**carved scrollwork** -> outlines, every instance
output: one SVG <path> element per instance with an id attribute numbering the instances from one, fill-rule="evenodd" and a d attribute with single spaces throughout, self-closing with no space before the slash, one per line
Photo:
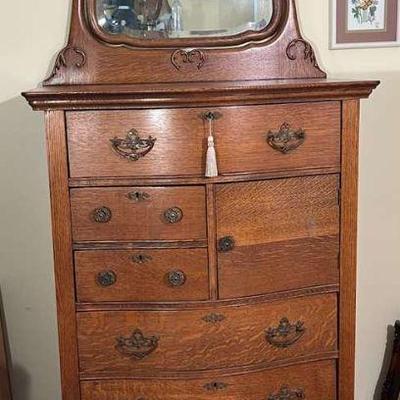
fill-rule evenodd
<path id="1" fill-rule="evenodd" d="M 285 122 L 280 128 L 278 132 L 269 131 L 267 135 L 267 143 L 274 149 L 284 154 L 286 154 L 296 149 L 304 143 L 306 139 L 306 132 L 302 129 L 292 130 L 289 124 Z"/>
<path id="2" fill-rule="evenodd" d="M 266 339 L 268 343 L 275 347 L 280 348 L 286 348 L 292 345 L 298 341 L 304 334 L 306 330 L 302 321 L 299 321 L 292 325 L 286 317 L 282 318 L 277 328 L 269 328 L 266 332 Z"/>
<path id="3" fill-rule="evenodd" d="M 59 52 L 54 65 L 52 72 L 48 78 L 43 83 L 47 83 L 55 77 L 56 77 L 61 68 L 67 68 L 71 66 L 78 68 L 82 68 L 86 63 L 86 54 L 84 50 L 77 47 L 71 46 L 67 46 Z"/>
<path id="4" fill-rule="evenodd" d="M 136 130 L 132 129 L 128 133 L 124 139 L 116 137 L 110 140 L 113 149 L 118 155 L 131 161 L 137 161 L 141 158 L 145 157 L 153 148 L 157 139 L 150 136 L 146 139 L 141 138 Z"/>
<path id="5" fill-rule="evenodd" d="M 193 66 L 200 70 L 206 62 L 206 57 L 205 53 L 198 49 L 188 50 L 178 49 L 173 53 L 171 57 L 171 61 L 174 67 L 180 72 L 185 66 Z"/>
<path id="6" fill-rule="evenodd" d="M 296 39 L 291 41 L 287 47 L 286 52 L 288 58 L 293 61 L 297 60 L 299 51 L 303 50 L 303 56 L 305 61 L 309 62 L 317 69 L 323 72 L 320 68 L 317 61 L 314 51 L 310 43 L 303 39 Z"/>
<path id="7" fill-rule="evenodd" d="M 121 354 L 135 359 L 140 360 L 148 356 L 152 353 L 157 349 L 158 345 L 159 338 L 155 336 L 145 337 L 140 329 L 135 329 L 130 337 L 119 337 L 115 340 L 117 340 L 116 348 Z"/>
<path id="8" fill-rule="evenodd" d="M 287 386 L 282 386 L 278 392 L 274 394 L 272 394 L 268 396 L 267 400 L 293 400 L 306 399 L 304 391 L 301 389 L 291 389 Z"/>

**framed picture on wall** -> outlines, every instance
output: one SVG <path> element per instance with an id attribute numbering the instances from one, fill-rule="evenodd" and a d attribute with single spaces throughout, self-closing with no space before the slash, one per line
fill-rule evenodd
<path id="1" fill-rule="evenodd" d="M 331 49 L 358 48 L 400 46 L 400 11 L 399 0 L 331 0 L 332 11 L 331 20 Z"/>

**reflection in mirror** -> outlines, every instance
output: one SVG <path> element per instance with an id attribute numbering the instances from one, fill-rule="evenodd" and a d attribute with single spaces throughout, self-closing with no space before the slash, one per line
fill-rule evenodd
<path id="1" fill-rule="evenodd" d="M 100 26 L 107 32 L 113 34 L 124 34 L 132 37 L 152 39 L 171 38 L 182 38 L 220 36 L 230 36 L 248 31 L 260 31 L 266 28 L 271 20 L 273 8 L 273 0 L 97 0 L 97 16 Z"/>

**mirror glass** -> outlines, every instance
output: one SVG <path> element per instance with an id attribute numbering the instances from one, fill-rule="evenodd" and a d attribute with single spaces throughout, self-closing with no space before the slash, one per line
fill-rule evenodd
<path id="1" fill-rule="evenodd" d="M 210 37 L 232 36 L 247 31 L 260 31 L 266 28 L 271 20 L 273 8 L 273 0 L 97 0 L 97 17 L 99 24 L 106 32 L 117 35 L 122 34 L 137 38 L 153 39 L 174 38 Z"/>

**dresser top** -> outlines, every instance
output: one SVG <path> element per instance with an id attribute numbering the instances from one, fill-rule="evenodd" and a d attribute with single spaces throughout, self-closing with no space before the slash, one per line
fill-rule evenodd
<path id="1" fill-rule="evenodd" d="M 165 84 L 96 85 L 44 86 L 22 94 L 35 110 L 58 109 L 70 110 L 87 109 L 114 109 L 129 108 L 207 106 L 216 105 L 258 104 L 288 102 L 339 100 L 355 98 L 367 98 L 375 87 L 379 86 L 379 81 L 367 81 L 324 79 L 286 79 L 284 80 L 271 80 L 216 82 L 209 83 L 201 82 Z"/>

